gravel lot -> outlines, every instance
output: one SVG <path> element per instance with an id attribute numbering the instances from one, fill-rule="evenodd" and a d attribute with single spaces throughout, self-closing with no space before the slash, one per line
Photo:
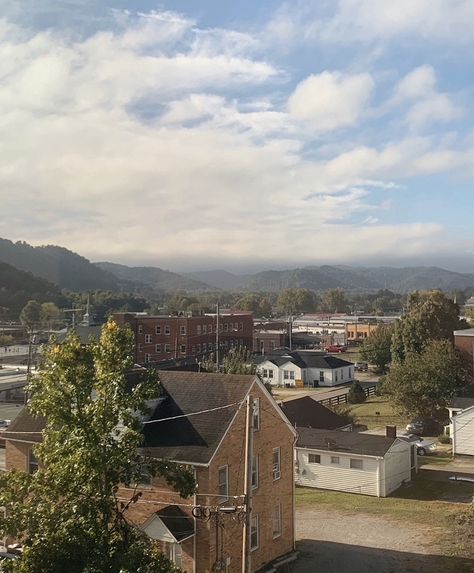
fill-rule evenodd
<path id="1" fill-rule="evenodd" d="M 474 561 L 443 556 L 435 538 L 442 531 L 434 527 L 429 529 L 418 524 L 406 524 L 383 517 L 362 514 L 350 515 L 335 512 L 329 509 L 317 509 L 310 508 L 297 510 L 297 548 L 300 554 L 298 560 L 287 568 L 287 573 L 462 573 L 474 572 Z"/>

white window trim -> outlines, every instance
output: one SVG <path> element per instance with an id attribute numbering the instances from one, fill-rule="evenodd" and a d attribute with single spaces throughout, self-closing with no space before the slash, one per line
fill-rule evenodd
<path id="1" fill-rule="evenodd" d="M 253 414 L 253 426 L 254 431 L 259 431 L 260 429 L 261 424 L 260 415 L 260 400 L 258 397 L 254 399 Z M 258 423 L 255 423 L 255 419 L 256 421 Z"/>
<path id="2" fill-rule="evenodd" d="M 272 538 L 274 539 L 278 539 L 282 534 L 282 527 L 281 508 L 281 504 L 279 503 L 273 507 L 272 510 Z M 276 535 L 274 531 L 274 516 L 273 512 L 275 508 L 278 508 L 278 513 L 279 531 Z"/>
<path id="3" fill-rule="evenodd" d="M 260 538 L 259 531 L 259 514 L 251 516 L 251 533 L 252 531 L 252 524 L 253 520 L 256 520 L 256 534 L 257 542 L 255 546 L 252 546 L 251 542 L 250 541 L 251 548 L 250 546 L 250 551 L 252 552 L 258 549 L 259 549 L 259 542 Z M 252 539 L 252 535 L 250 535 L 250 539 Z"/>
<path id="4" fill-rule="evenodd" d="M 363 458 L 350 458 L 349 466 L 351 470 L 352 469 L 358 471 L 364 471 L 364 462 Z M 362 467 L 358 468 L 359 467 L 352 467 L 352 463 L 353 461 L 360 462 Z"/>
<path id="5" fill-rule="evenodd" d="M 254 490 L 258 489 L 259 485 L 259 456 L 257 453 L 255 456 L 254 454 L 255 464 L 255 469 L 256 483 L 255 485 L 251 484 L 252 486 L 252 490 Z M 253 459 L 252 462 L 252 478 L 254 474 L 253 468 L 254 470 Z"/>
<path id="6" fill-rule="evenodd" d="M 277 481 L 277 480 L 281 479 L 281 449 L 282 448 L 278 447 L 277 448 L 273 448 L 272 453 L 272 471 L 273 481 Z M 277 466 L 273 463 L 274 453 L 276 452 L 278 452 L 278 464 Z"/>
<path id="7" fill-rule="evenodd" d="M 223 503 L 229 500 L 229 467 L 230 466 L 226 465 L 224 466 L 220 466 L 218 469 L 218 477 L 219 503 Z M 226 479 L 225 483 L 226 487 L 226 494 L 221 496 L 220 491 L 220 487 L 221 485 L 220 480 L 220 476 L 221 470 L 225 470 L 226 474 Z"/>

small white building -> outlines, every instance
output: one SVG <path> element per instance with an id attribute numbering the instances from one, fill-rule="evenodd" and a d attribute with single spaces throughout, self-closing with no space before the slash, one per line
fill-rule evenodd
<path id="1" fill-rule="evenodd" d="M 470 397 L 454 397 L 451 401 L 447 407 L 450 424 L 444 428 L 445 433 L 452 437 L 453 431 L 453 419 L 464 410 L 474 406 L 474 398 Z"/>
<path id="2" fill-rule="evenodd" d="M 464 409 L 452 418 L 451 422 L 452 428 L 451 435 L 452 441 L 453 455 L 474 455 L 474 405 L 465 409 Z"/>
<path id="3" fill-rule="evenodd" d="M 416 456 L 410 444 L 398 438 L 390 438 L 376 435 L 339 431 L 332 431 L 309 428 L 297 428 L 298 436 L 295 451 L 295 483 L 300 486 L 312 487 L 380 497 L 385 497 L 396 490 L 404 483 L 412 480 L 412 467 L 416 462 Z"/>
<path id="4" fill-rule="evenodd" d="M 350 362 L 329 354 L 315 351 L 300 350 L 261 356 L 257 357 L 257 370 L 264 382 L 269 383 L 273 386 L 286 387 L 308 387 L 312 388 L 320 386 L 329 387 L 354 382 L 354 364 Z"/>

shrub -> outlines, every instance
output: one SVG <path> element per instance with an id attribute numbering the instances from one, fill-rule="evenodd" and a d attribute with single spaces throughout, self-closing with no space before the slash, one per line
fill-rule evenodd
<path id="1" fill-rule="evenodd" d="M 442 444 L 450 444 L 451 442 L 451 438 L 449 435 L 445 434 L 440 434 L 438 437 L 438 441 Z"/>
<path id="2" fill-rule="evenodd" d="M 356 404 L 364 402 L 366 399 L 366 395 L 360 383 L 356 380 L 351 386 L 348 393 L 347 399 L 350 404 Z"/>

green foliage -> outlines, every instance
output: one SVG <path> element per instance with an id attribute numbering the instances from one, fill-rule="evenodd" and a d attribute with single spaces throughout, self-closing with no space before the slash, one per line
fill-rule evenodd
<path id="1" fill-rule="evenodd" d="M 451 438 L 449 435 L 445 434 L 440 434 L 438 437 L 438 441 L 442 444 L 450 444 L 451 442 Z"/>
<path id="2" fill-rule="evenodd" d="M 256 366 L 252 360 L 252 352 L 246 348 L 240 346 L 231 348 L 225 355 L 219 369 L 222 372 L 226 374 L 256 374 Z M 207 372 L 216 372 L 216 357 L 214 353 L 205 358 L 201 363 L 201 370 Z"/>
<path id="3" fill-rule="evenodd" d="M 30 330 L 37 326 L 40 322 L 41 308 L 41 304 L 34 300 L 30 300 L 25 306 L 22 310 L 20 314 L 20 319 L 21 323 L 27 326 Z"/>
<path id="4" fill-rule="evenodd" d="M 313 312 L 316 308 L 316 296 L 311 290 L 303 288 L 288 288 L 281 291 L 277 300 L 277 310 L 280 315 L 290 315 L 303 312 Z"/>
<path id="5" fill-rule="evenodd" d="M 35 453 L 42 462 L 41 469 L 32 475 L 19 471 L 0 475 L 0 505 L 6 508 L 6 517 L 0 519 L 0 534 L 22 539 L 25 550 L 22 559 L 8 564 L 8 571 L 15 573 L 67 572 L 72 573 L 132 573 L 136 572 L 163 573 L 175 570 L 164 557 L 158 554 L 152 541 L 127 519 L 129 507 L 140 501 L 140 491 L 119 489 L 120 484 L 138 483 L 143 470 L 163 477 L 184 496 L 192 495 L 195 486 L 192 474 L 175 464 L 146 458 L 139 451 L 142 440 L 137 414 L 146 413 L 146 401 L 159 395 L 159 384 L 152 372 L 144 372 L 133 385 L 127 375 L 133 364 L 131 354 L 133 334 L 110 321 L 103 329 L 100 340 L 84 348 L 76 335 L 71 334 L 63 345 L 52 345 L 45 353 L 41 369 L 28 386 L 31 397 L 29 408 L 34 416 L 45 417 L 46 423 L 42 443 L 36 446 Z"/>
<path id="6" fill-rule="evenodd" d="M 96 291 L 85 292 L 78 294 L 72 295 L 74 305 L 78 308 L 85 309 L 88 299 L 90 303 L 90 311 L 97 321 L 101 321 L 106 319 L 115 312 L 142 312 L 149 305 L 145 298 L 128 293 L 118 293 L 107 291 L 96 290 Z"/>
<path id="7" fill-rule="evenodd" d="M 459 306 L 439 291 L 430 292 L 414 293 L 409 296 L 406 311 L 403 317 L 397 322 L 392 339 L 392 362 L 402 362 L 409 353 L 421 353 L 427 344 L 432 340 L 453 340 L 453 331 L 467 327 L 467 323 L 459 319 Z"/>
<path id="8" fill-rule="evenodd" d="M 61 315 L 60 309 L 52 302 L 46 302 L 41 304 L 40 315 L 40 321 L 41 325 L 50 329 L 57 323 Z"/>
<path id="9" fill-rule="evenodd" d="M 255 317 L 267 317 L 271 316 L 272 310 L 271 304 L 267 296 L 258 294 L 246 294 L 237 300 L 235 304 L 235 308 L 241 310 L 245 310 L 253 312 Z"/>
<path id="10" fill-rule="evenodd" d="M 345 294 L 344 290 L 340 288 L 333 288 L 335 289 L 330 289 L 325 292 L 322 298 L 322 308 L 326 311 L 332 313 L 339 313 L 348 311 L 348 301 Z"/>
<path id="11" fill-rule="evenodd" d="M 349 404 L 356 404 L 363 403 L 366 399 L 366 395 L 360 383 L 356 379 L 352 384 L 349 390 L 347 397 Z"/>
<path id="12" fill-rule="evenodd" d="M 0 346 L 7 346 L 12 344 L 14 340 L 12 336 L 1 333 L 0 336 Z"/>
<path id="13" fill-rule="evenodd" d="M 359 355 L 362 360 L 376 367 L 379 373 L 385 373 L 391 360 L 391 343 L 393 332 L 393 328 L 391 325 L 379 324 L 375 330 L 370 335 L 367 339 L 365 339 L 359 350 Z"/>
<path id="14" fill-rule="evenodd" d="M 393 362 L 389 372 L 385 377 L 382 388 L 385 395 L 389 396 L 392 402 L 400 412 L 411 416 L 430 417 L 435 416 L 444 409 L 453 396 L 466 385 L 468 378 L 466 366 L 462 358 L 449 340 L 432 340 L 426 344 L 420 353 L 411 352 L 406 355 L 404 362 Z"/>

